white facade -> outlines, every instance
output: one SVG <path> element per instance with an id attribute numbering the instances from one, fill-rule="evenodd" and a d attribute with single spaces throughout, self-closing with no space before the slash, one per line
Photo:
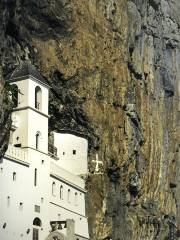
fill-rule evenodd
<path id="1" fill-rule="evenodd" d="M 63 167 L 67 170 L 76 174 L 79 175 L 87 174 L 87 161 L 88 143 L 86 139 L 81 137 L 66 133 L 58 133 L 54 132 L 54 145 L 57 149 L 57 152 L 60 159 L 57 164 L 62 167 Z"/>
<path id="2" fill-rule="evenodd" d="M 18 108 L 14 109 L 15 110 L 12 114 L 12 118 L 16 119 L 18 127 L 14 134 L 13 133 L 14 144 L 21 144 L 22 147 L 27 147 L 36 148 L 35 143 L 36 134 L 39 133 L 41 141 L 40 142 L 39 150 L 43 152 L 48 153 L 48 86 L 37 83 L 33 77 L 23 80 L 14 82 L 17 86 L 19 90 L 18 97 Z M 41 89 L 42 95 L 41 109 L 35 108 L 35 88 L 38 87 Z"/>
<path id="3" fill-rule="evenodd" d="M 86 193 L 84 180 L 78 174 L 87 174 L 87 140 L 70 134 L 54 133 L 54 144 L 58 150 L 58 158 L 54 158 L 48 154 L 48 87 L 44 84 L 31 77 L 26 78 L 15 82 L 21 93 L 18 94 L 18 105 L 12 114 L 13 124 L 13 133 L 11 136 L 11 143 L 0 165 L 0 240 L 45 240 L 51 231 L 51 222 L 65 221 L 72 218 L 75 222 L 75 239 L 89 239 L 87 218 L 85 214 L 85 195 Z M 41 88 L 41 102 L 42 106 L 35 105 L 35 90 L 37 86 Z M 57 230 L 66 234 L 66 228 Z M 63 156 L 62 151 L 66 153 Z M 71 151 L 76 150 L 76 152 Z"/>

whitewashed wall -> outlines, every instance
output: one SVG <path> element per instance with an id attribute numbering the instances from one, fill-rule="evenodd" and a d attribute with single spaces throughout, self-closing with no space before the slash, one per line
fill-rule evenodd
<path id="1" fill-rule="evenodd" d="M 88 228 L 87 219 L 85 216 L 85 190 L 81 191 L 84 186 L 83 181 L 80 177 L 76 176 L 73 178 L 69 177 L 69 173 L 57 166 L 61 171 L 54 171 L 55 174 L 63 171 L 63 181 L 57 179 L 49 176 L 52 170 L 50 167 L 50 163 L 55 161 L 47 155 L 32 149 L 27 149 L 26 159 L 23 159 L 25 166 L 16 162 L 9 160 L 5 157 L 0 165 L 0 190 L 1 188 L 0 197 L 0 239 L 7 240 L 32 240 L 33 219 L 37 217 L 41 219 L 42 223 L 42 229 L 40 228 L 40 234 L 39 239 L 44 240 L 47 236 L 50 230 L 50 221 L 65 220 L 68 218 L 75 220 L 75 233 L 88 238 Z M 37 186 L 34 186 L 34 174 L 36 168 L 37 170 Z M 40 213 L 34 212 L 34 206 L 36 205 L 40 206 Z M 63 198 L 60 200 L 60 186 L 63 186 Z M 71 197 L 69 202 L 68 200 L 68 190 L 71 189 Z M 52 183 L 55 182 L 55 193 L 52 192 Z M 13 172 L 16 172 L 16 180 L 13 182 Z M 23 203 L 23 210 L 20 210 L 19 202 Z M 75 202 L 75 193 L 78 193 L 77 204 Z M 7 203 L 7 197 L 10 196 L 10 203 L 8 207 Z M 7 225 L 5 229 L 1 228 L 6 221 Z M 27 229 L 30 229 L 30 233 L 27 235 Z M 76 182 L 71 180 L 77 177 Z M 72 186 L 75 183 L 77 187 Z"/>
<path id="2" fill-rule="evenodd" d="M 54 144 L 57 148 L 58 156 L 59 156 L 59 160 L 57 164 L 63 168 L 73 173 L 78 175 L 83 174 L 87 174 L 87 160 L 88 142 L 85 138 L 79 137 L 71 134 L 65 133 L 58 133 L 54 132 Z M 77 154 L 73 154 L 73 150 L 75 150 Z"/>
<path id="3" fill-rule="evenodd" d="M 48 89 L 46 86 L 38 84 L 37 82 L 32 79 L 28 79 L 15 82 L 19 89 L 20 93 L 18 93 L 18 105 L 17 109 L 20 108 L 24 108 L 23 110 L 12 112 L 12 119 L 16 118 L 17 120 L 18 127 L 13 134 L 14 144 L 22 143 L 22 147 L 30 147 L 35 148 L 36 146 L 35 140 L 36 138 L 35 136 L 37 132 L 41 132 L 39 150 L 48 153 L 48 117 L 41 114 L 42 113 L 46 115 L 48 114 Z M 40 87 L 42 91 L 42 110 L 38 111 L 35 107 L 35 91 L 36 86 Z M 30 106 L 32 108 L 26 108 Z"/>
<path id="4" fill-rule="evenodd" d="M 38 216 L 42 222 L 42 226 L 43 230 L 40 231 L 40 240 L 45 238 L 48 234 L 50 229 L 49 220 L 49 201 L 50 195 L 49 172 L 49 158 L 47 155 L 39 153 L 36 151 L 30 150 L 28 154 L 30 159 L 31 159 L 31 163 L 29 167 L 19 164 L 15 162 L 4 159 L 2 164 L 0 164 L 0 187 L 1 191 L 0 196 L 0 226 L 1 224 L 0 233 L 0 239 L 7 240 L 32 240 L 33 219 Z M 34 171 L 35 167 L 37 170 L 37 186 L 34 186 Z M 35 213 L 34 208 L 35 204 L 36 205 L 40 206 L 41 213 Z M 13 181 L 13 172 L 16 172 L 16 181 Z M 10 198 L 10 203 L 8 207 L 7 203 L 7 199 L 8 195 Z M 7 225 L 5 229 L 1 228 L 6 221 Z M 20 202 L 23 203 L 23 208 L 24 209 L 20 210 Z M 31 229 L 29 234 L 26 233 L 27 229 Z M 45 199 L 42 203 L 41 198 Z M 42 165 L 42 160 L 45 162 Z"/>

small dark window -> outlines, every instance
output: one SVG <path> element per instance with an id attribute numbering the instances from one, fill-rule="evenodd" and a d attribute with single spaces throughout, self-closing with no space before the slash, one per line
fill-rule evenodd
<path id="1" fill-rule="evenodd" d="M 36 136 L 36 149 L 39 150 L 39 144 L 40 140 L 39 142 L 40 138 L 40 133 L 38 131 L 35 136 Z"/>
<path id="2" fill-rule="evenodd" d="M 34 211 L 40 213 L 40 206 L 36 205 L 34 207 Z"/>
<path id="3" fill-rule="evenodd" d="M 34 186 L 37 186 L 37 169 L 35 169 L 34 172 Z"/>
<path id="4" fill-rule="evenodd" d="M 16 181 L 16 172 L 13 172 L 13 181 Z"/>
<path id="5" fill-rule="evenodd" d="M 65 152 L 63 152 L 63 155 L 65 155 Z"/>
<path id="6" fill-rule="evenodd" d="M 52 195 L 56 196 L 55 195 L 56 185 L 54 181 L 52 184 Z"/>
<path id="7" fill-rule="evenodd" d="M 76 155 L 76 150 L 73 150 L 73 155 Z"/>
<path id="8" fill-rule="evenodd" d="M 63 186 L 61 184 L 60 189 L 60 199 L 63 199 Z"/>
<path id="9" fill-rule="evenodd" d="M 19 205 L 19 210 L 21 210 L 22 212 L 23 208 L 23 203 L 21 201 Z"/>
<path id="10" fill-rule="evenodd" d="M 72 190 L 68 189 L 68 200 L 69 204 L 71 201 L 71 191 Z"/>
<path id="11" fill-rule="evenodd" d="M 7 224 L 5 222 L 3 225 L 3 229 L 5 229 Z"/>

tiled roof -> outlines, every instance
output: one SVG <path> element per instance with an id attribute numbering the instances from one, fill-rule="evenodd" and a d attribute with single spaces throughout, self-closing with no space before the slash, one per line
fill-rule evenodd
<path id="1" fill-rule="evenodd" d="M 42 76 L 39 72 L 30 62 L 26 61 L 27 62 L 24 62 L 18 67 L 8 76 L 7 80 L 14 80 L 19 78 L 19 79 L 26 76 L 31 76 L 42 82 L 46 84 L 48 84 L 47 82 Z"/>

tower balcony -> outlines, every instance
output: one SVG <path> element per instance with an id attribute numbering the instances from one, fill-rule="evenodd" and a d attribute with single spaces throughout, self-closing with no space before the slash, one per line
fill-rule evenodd
<path id="1" fill-rule="evenodd" d="M 27 162 L 28 158 L 27 157 L 27 153 L 23 150 L 20 148 L 14 147 L 14 146 L 10 144 L 9 143 L 8 148 L 5 154 L 6 157 L 16 159 L 14 160 L 18 160 L 24 162 L 28 163 Z"/>
<path id="2" fill-rule="evenodd" d="M 52 157 L 57 160 L 59 159 L 57 155 L 57 149 L 54 145 L 49 143 L 48 146 L 48 154 Z"/>

